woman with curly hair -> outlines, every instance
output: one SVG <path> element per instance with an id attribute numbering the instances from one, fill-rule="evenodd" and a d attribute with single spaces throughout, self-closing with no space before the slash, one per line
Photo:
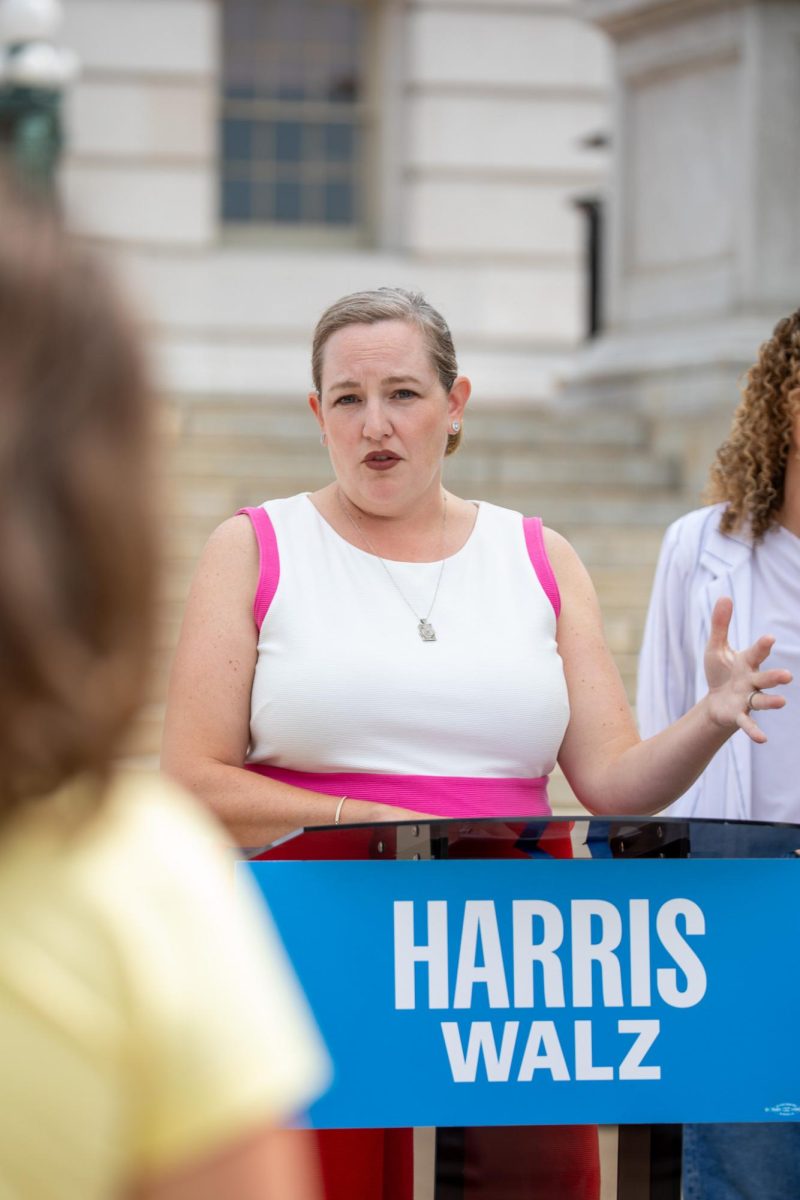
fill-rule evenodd
<path id="1" fill-rule="evenodd" d="M 649 609 L 639 667 L 638 710 L 641 733 L 647 738 L 681 717 L 704 691 L 703 655 L 714 605 L 722 595 L 733 598 L 731 639 L 745 644 L 752 628 L 769 630 L 781 644 L 781 663 L 790 669 L 794 678 L 784 691 L 788 706 L 767 712 L 767 698 L 759 690 L 750 695 L 750 710 L 765 723 L 761 741 L 769 734 L 769 751 L 754 750 L 755 740 L 733 736 L 684 795 L 666 811 L 667 815 L 800 823 L 800 796 L 796 787 L 800 764 L 796 701 L 800 698 L 800 308 L 780 321 L 750 370 L 728 438 L 716 453 L 706 497 L 710 504 L 677 520 L 665 534 Z M 777 1200 L 800 1195 L 800 1125 L 685 1125 L 683 1157 L 684 1200 Z"/>
<path id="2" fill-rule="evenodd" d="M 682 517 L 667 530 L 661 552 L 646 625 L 639 667 L 638 708 L 641 733 L 647 738 L 679 718 L 705 691 L 703 654 L 715 601 L 724 595 L 733 598 L 731 642 L 747 645 L 750 628 L 767 629 L 781 642 L 781 660 L 795 677 L 784 691 L 787 708 L 772 710 L 768 719 L 770 753 L 753 753 L 751 738 L 732 737 L 691 787 L 667 811 L 670 815 L 800 822 L 800 802 L 793 782 L 798 772 L 785 769 L 790 762 L 800 765 L 792 701 L 800 692 L 800 309 L 779 322 L 750 371 L 729 437 L 720 448 L 713 465 L 707 495 L 710 505 Z M 766 698 L 756 691 L 750 699 L 755 713 L 767 709 Z"/>

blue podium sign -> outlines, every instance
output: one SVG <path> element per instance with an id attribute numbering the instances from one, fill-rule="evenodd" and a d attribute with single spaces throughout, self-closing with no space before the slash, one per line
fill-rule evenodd
<path id="1" fill-rule="evenodd" d="M 316 1128 L 371 1126 L 784 1121 L 800 1118 L 800 946 L 800 863 L 790 860 L 486 861 L 422 862 L 259 862 L 246 865 L 265 896 L 335 1062 L 334 1083 L 310 1111 Z"/>

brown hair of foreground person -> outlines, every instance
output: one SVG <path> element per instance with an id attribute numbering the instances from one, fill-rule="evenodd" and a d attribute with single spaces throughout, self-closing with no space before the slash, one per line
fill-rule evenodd
<path id="1" fill-rule="evenodd" d="M 80 771 L 103 775 L 140 700 L 145 678 L 152 618 L 156 551 L 149 497 L 151 405 L 145 369 L 131 319 L 97 261 L 64 234 L 57 216 L 40 199 L 0 180 L 3 235 L 0 239 L 0 714 L 0 822 L 30 797 L 45 795 Z"/>
<path id="2" fill-rule="evenodd" d="M 0 1131 L 0 1192 L 35 1200 L 277 1200 L 320 1200 L 315 1163 L 303 1132 L 283 1128 L 320 1093 L 328 1065 L 304 1002 L 266 915 L 245 887 L 234 888 L 230 861 L 216 842 L 223 835 L 197 804 L 157 775 L 110 769 L 142 690 L 150 646 L 156 563 L 151 447 L 152 399 L 136 330 L 100 264 L 62 229 L 54 212 L 0 180 L 0 820 Z"/>

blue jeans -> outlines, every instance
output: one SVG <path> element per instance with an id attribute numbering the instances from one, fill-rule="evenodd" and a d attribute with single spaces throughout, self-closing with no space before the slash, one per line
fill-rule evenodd
<path id="1" fill-rule="evenodd" d="M 800 1196 L 800 1123 L 781 1123 L 685 1125 L 683 1129 L 683 1200 L 798 1200 Z"/>

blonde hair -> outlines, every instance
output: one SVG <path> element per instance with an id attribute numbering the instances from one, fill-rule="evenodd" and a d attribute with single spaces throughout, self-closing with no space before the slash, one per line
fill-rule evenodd
<path id="1" fill-rule="evenodd" d="M 730 532 L 748 524 L 754 541 L 758 542 L 775 522 L 784 502 L 784 489 L 787 460 L 792 446 L 793 425 L 800 409 L 800 313 L 800 308 L 777 323 L 771 338 L 761 346 L 757 360 L 748 373 L 741 401 L 734 416 L 730 435 L 719 449 L 711 469 L 706 498 L 709 502 L 725 502 L 726 508 L 719 523 L 721 531 Z"/>
<path id="2" fill-rule="evenodd" d="M 150 452 L 151 412 L 149 385 L 133 326 L 100 265 L 64 232 L 57 217 L 44 203 L 0 181 L 0 562 L 0 820 L 30 799 L 45 795 L 81 772 L 103 778 L 142 695 L 149 653 L 156 561 Z"/>
<path id="3" fill-rule="evenodd" d="M 312 375 L 315 391 L 320 395 L 324 349 L 331 336 L 343 328 L 355 324 L 374 324 L 384 321 L 399 320 L 417 325 L 423 333 L 434 366 L 442 386 L 449 393 L 458 374 L 457 359 L 450 329 L 441 314 L 419 293 L 400 288 L 383 287 L 379 289 L 358 292 L 347 295 L 332 304 L 324 311 L 315 328 L 312 344 Z M 460 428 L 456 433 L 448 433 L 445 455 L 453 454 L 460 444 L 462 432 Z"/>

